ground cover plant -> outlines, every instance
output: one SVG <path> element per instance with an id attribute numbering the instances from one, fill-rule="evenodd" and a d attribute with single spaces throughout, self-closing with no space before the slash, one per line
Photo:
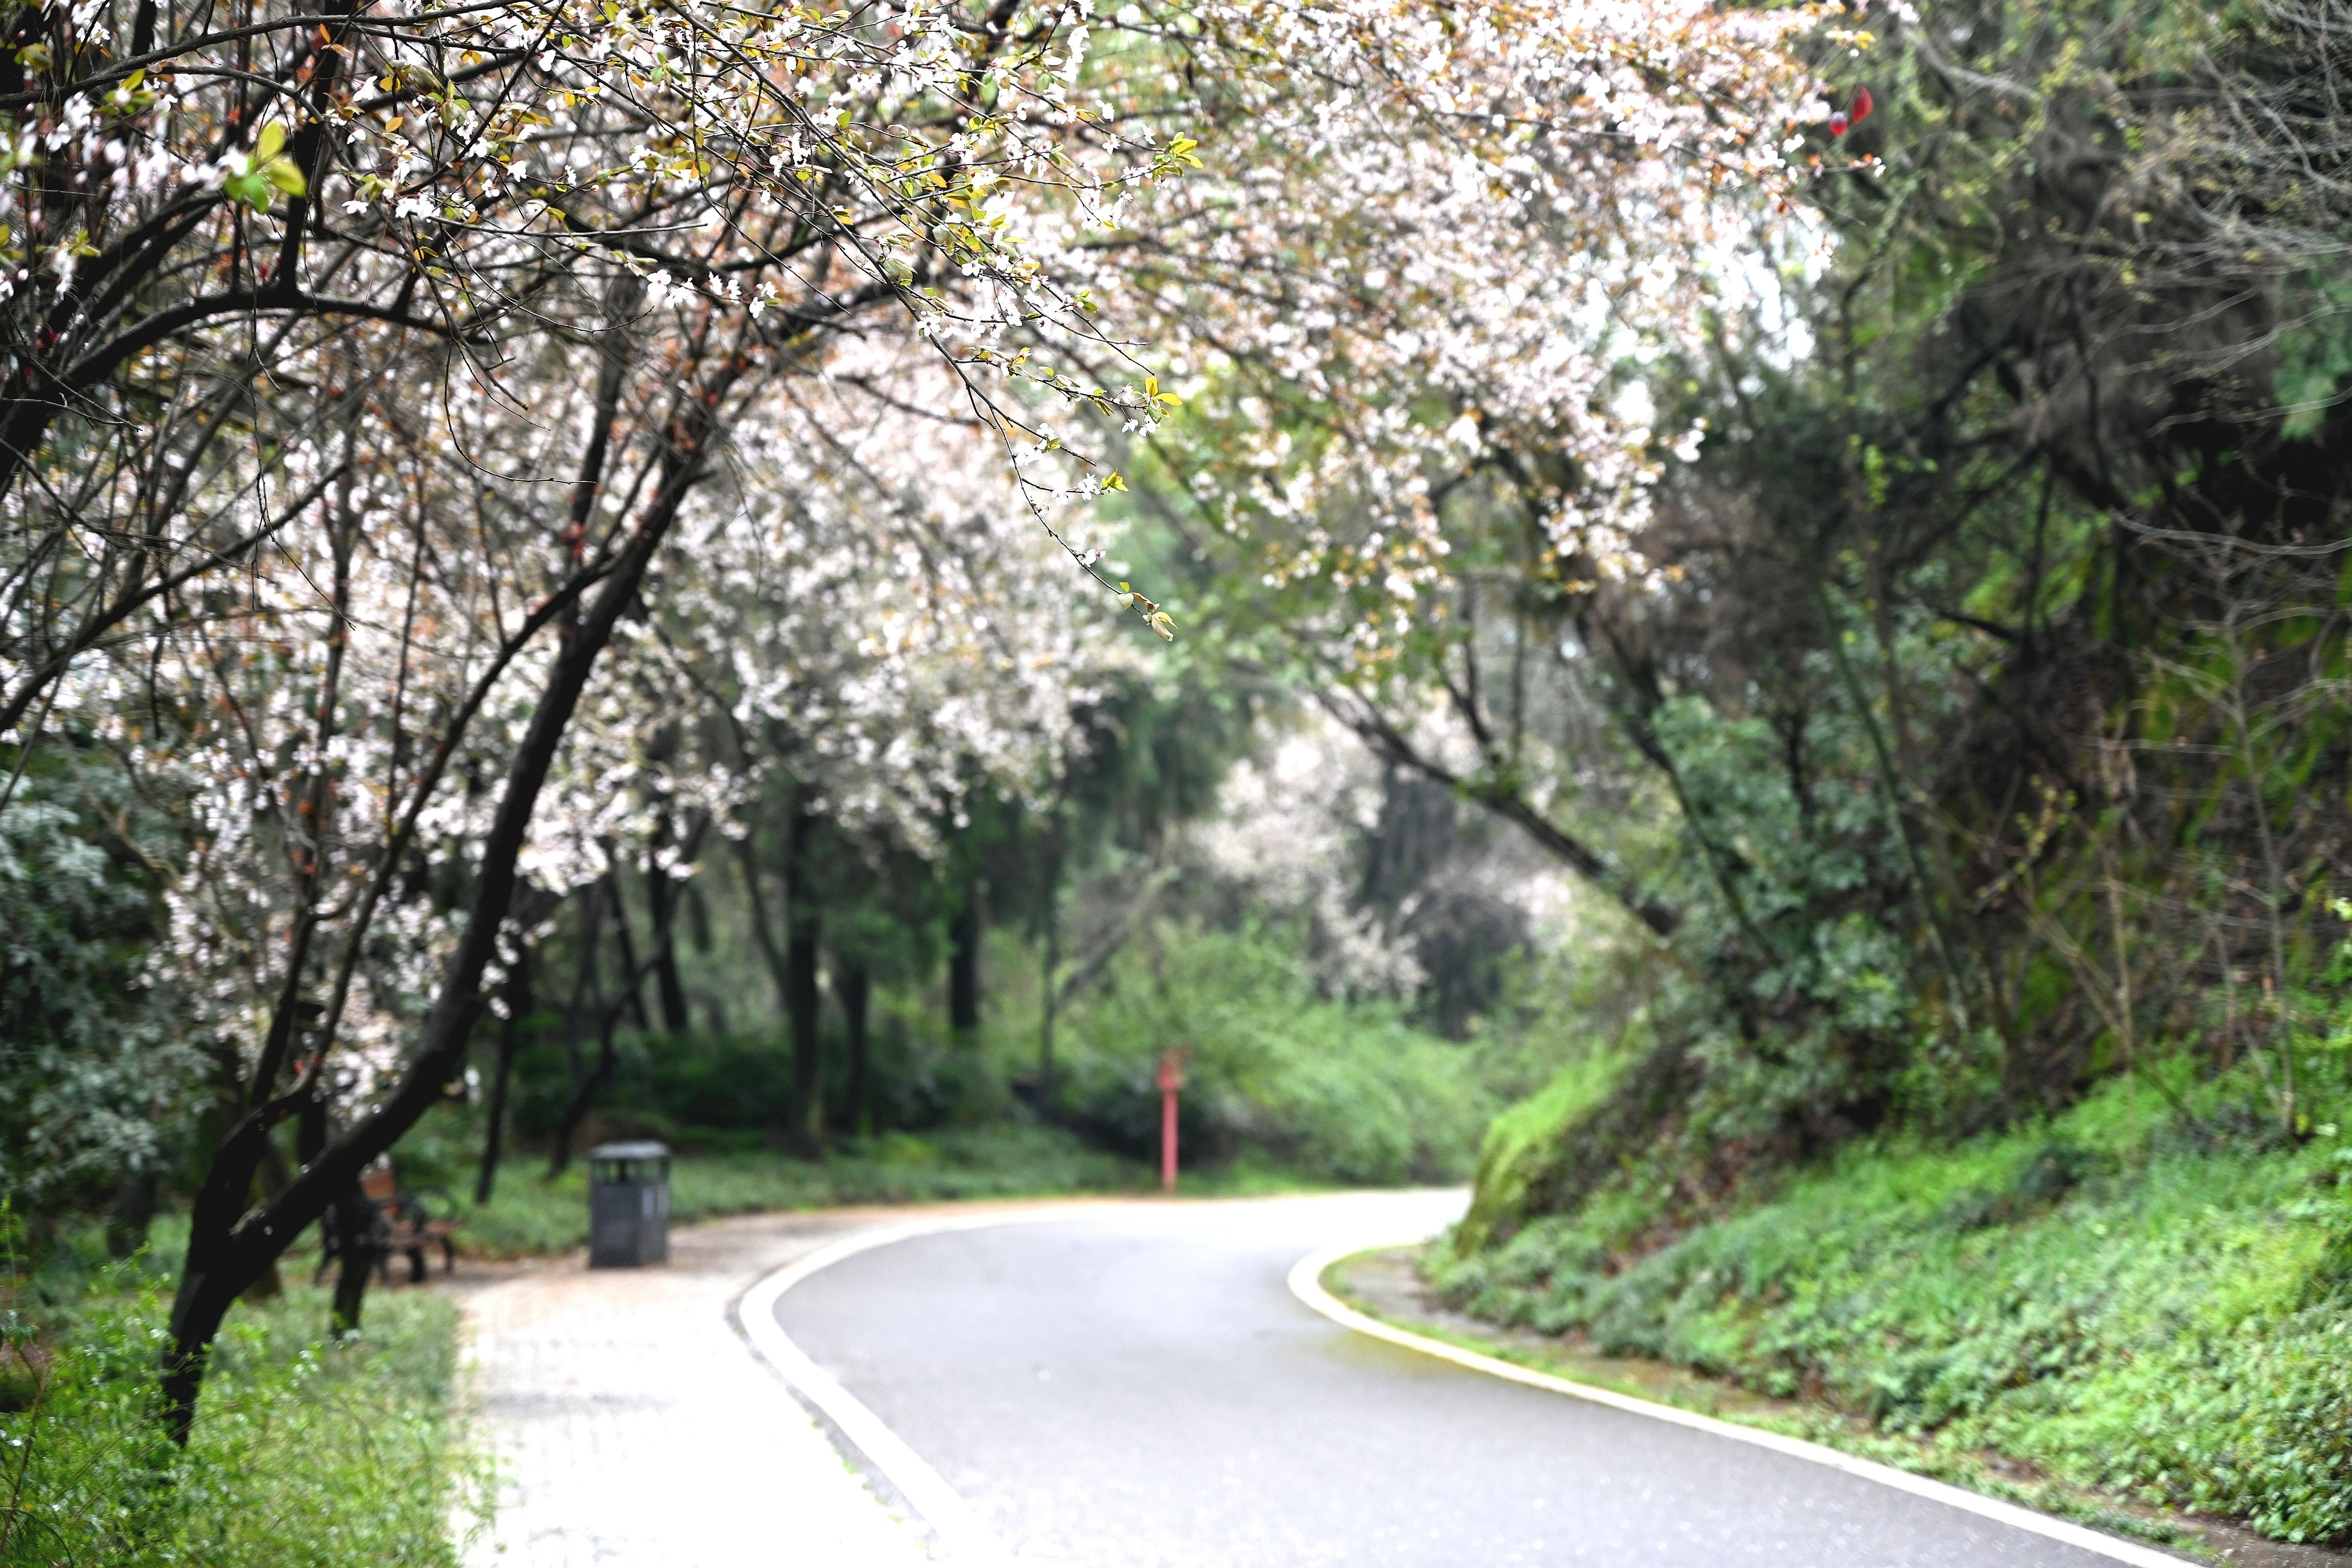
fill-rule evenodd
<path id="1" fill-rule="evenodd" d="M 2067 1113 L 1954 1144 L 1906 1135 L 1856 1144 L 1763 1194 L 1675 1223 L 1671 1173 L 1648 1165 L 1602 1188 L 1575 1211 L 1531 1219 L 1498 1243 L 1432 1254 L 1431 1275 L 1445 1298 L 1483 1316 L 1568 1337 L 1606 1354 L 1661 1359 L 1769 1394 L 1822 1401 L 1888 1434 L 1921 1438 L 1960 1468 L 1983 1451 L 2026 1462 L 2057 1481 L 2156 1505 L 2241 1519 L 2284 1541 L 2334 1541 L 2352 1527 L 2352 1141 L 2331 1135 L 2294 1143 L 2248 1116 L 2248 1084 L 2181 1085 L 2186 1114 L 2131 1081 L 2112 1082 Z M 1601 1097 L 1569 1091 L 1549 1108 L 1569 1122 Z"/>
<path id="2" fill-rule="evenodd" d="M 55 1260 L 43 1277 L 13 1274 L 0 1289 L 0 1447 L 7 1455 L 0 1499 L 0 1563 L 24 1568 L 378 1568 L 389 1563 L 454 1568 L 469 1531 L 488 1516 L 489 1477 L 456 1405 L 457 1310 L 446 1297 L 402 1291 L 377 1305 L 365 1335 L 337 1342 L 322 1338 L 327 1293 L 299 1282 L 244 1310 L 222 1346 L 212 1395 L 184 1448 L 159 1424 L 153 1371 L 171 1302 L 166 1262 L 144 1257 L 85 1273 Z"/>

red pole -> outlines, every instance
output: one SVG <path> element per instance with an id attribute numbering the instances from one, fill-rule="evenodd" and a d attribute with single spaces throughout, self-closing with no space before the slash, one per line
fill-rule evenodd
<path id="1" fill-rule="evenodd" d="M 1178 1046 L 1164 1051 L 1159 1066 L 1158 1085 L 1162 1094 L 1161 1145 L 1161 1184 L 1163 1192 L 1173 1193 L 1176 1189 L 1178 1172 L 1178 1093 L 1182 1084 L 1182 1069 L 1188 1047 Z"/>
<path id="2" fill-rule="evenodd" d="M 1171 1086 L 1163 1091 L 1161 1139 L 1161 1184 L 1164 1192 L 1173 1193 L 1176 1187 L 1178 1170 L 1178 1106 L 1177 1090 Z"/>

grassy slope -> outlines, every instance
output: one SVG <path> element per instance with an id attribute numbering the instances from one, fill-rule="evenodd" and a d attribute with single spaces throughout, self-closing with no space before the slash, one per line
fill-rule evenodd
<path id="1" fill-rule="evenodd" d="M 2053 1122 L 1947 1149 L 1894 1142 L 1855 1149 L 1769 1197 L 1657 1245 L 1655 1187 L 1631 1176 L 1574 1214 L 1535 1219 L 1500 1246 L 1434 1265 L 1445 1296 L 1486 1318 L 1573 1335 L 1604 1353 L 1654 1358 L 1723 1376 L 1768 1394 L 1809 1395 L 1959 1458 L 1987 1449 L 2028 1462 L 2065 1484 L 2119 1491 L 2142 1500 L 2242 1517 L 2281 1540 L 2334 1540 L 2352 1532 L 2352 1149 L 2329 1137 L 2291 1149 L 2188 1139 L 2147 1092 L 2119 1082 Z M 1566 1136 L 1590 1097 L 1565 1089 L 1528 1117 Z M 2221 1106 L 2230 1086 L 2204 1087 L 2205 1111 Z M 1519 1125 L 1511 1135 L 1529 1143 L 1545 1131 Z"/>

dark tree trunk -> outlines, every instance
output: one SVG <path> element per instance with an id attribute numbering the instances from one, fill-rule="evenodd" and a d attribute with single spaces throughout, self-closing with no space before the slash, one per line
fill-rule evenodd
<path id="1" fill-rule="evenodd" d="M 592 1075 L 583 1047 L 585 1028 L 591 1017 L 601 1016 L 605 1010 L 599 974 L 602 939 L 604 927 L 604 902 L 609 880 L 601 880 L 588 887 L 582 895 L 579 945 L 565 1022 L 565 1046 L 572 1087 L 559 1118 L 558 1131 L 545 1179 L 553 1181 L 569 1163 L 571 1138 L 584 1110 Z"/>
<path id="2" fill-rule="evenodd" d="M 490 1202 L 503 1150 L 503 1138 L 510 1081 L 528 1018 L 535 1005 L 532 978 L 532 952 L 526 947 L 509 973 L 507 984 L 507 1015 L 500 1030 L 487 1110 L 487 1125 L 473 1196 L 478 1205 Z"/>
<path id="3" fill-rule="evenodd" d="M 554 1180 L 568 1167 L 580 1128 L 597 1098 L 612 1079 L 617 1064 L 615 1034 L 622 1005 L 617 1002 L 598 1010 L 598 1052 L 593 1068 L 576 1080 L 559 1117 L 547 1179 Z"/>
<path id="4" fill-rule="evenodd" d="M 173 1442 L 186 1445 L 213 1346 L 229 1307 L 320 1215 L 433 1106 L 462 1068 L 482 1007 L 481 979 L 492 961 L 519 883 L 517 865 L 542 789 L 597 658 L 625 610 L 636 601 L 647 567 L 688 494 L 706 471 L 706 446 L 717 429 L 719 407 L 747 363 L 738 355 L 699 396 L 682 399 L 665 436 L 657 488 L 640 522 L 622 542 L 579 619 L 566 626 L 530 723 L 515 752 L 477 858 L 465 923 L 420 1028 L 415 1050 L 389 1094 L 307 1166 L 286 1191 L 257 1210 L 249 1210 L 247 1194 L 272 1130 L 292 1109 L 276 1091 L 275 1073 L 257 1073 L 252 1109 L 221 1138 L 191 1209 L 188 1238 L 159 1374 L 160 1422 Z"/>
<path id="5" fill-rule="evenodd" d="M 1061 861 L 1057 853 L 1048 858 L 1040 987 L 1039 1066 L 1036 1110 L 1041 1120 L 1051 1122 L 1054 1117 L 1055 1040 L 1059 999 L 1057 974 L 1060 963 L 1060 935 L 1059 909 Z"/>
<path id="6" fill-rule="evenodd" d="M 265 1205 L 287 1186 L 281 1153 L 272 1145 L 268 1152 L 269 1157 L 257 1173 L 252 1194 L 253 1205 L 257 1208 Z M 240 1299 L 251 1303 L 258 1303 L 279 1299 L 284 1293 L 283 1276 L 274 1258 L 240 1294 Z"/>
<path id="7" fill-rule="evenodd" d="M 264 1206 L 282 1194 L 294 1179 L 279 1144 L 273 1139 L 265 1142 L 254 1176 L 252 1200 L 256 1207 Z M 297 1116 L 297 1156 L 306 1162 L 325 1147 L 326 1108 L 324 1102 L 314 1096 L 309 1098 Z M 240 1299 L 253 1304 L 276 1300 L 284 1295 L 284 1280 L 278 1265 L 274 1259 L 241 1294 Z"/>
<path id="8" fill-rule="evenodd" d="M 679 884 L 651 855 L 646 865 L 647 898 L 654 927 L 652 961 L 664 1030 L 673 1036 L 687 1034 L 691 1026 L 688 1002 L 676 958 L 676 915 L 682 890 Z M 670 837 L 666 821 L 659 838 L 662 845 L 669 842 Z"/>
<path id="9" fill-rule="evenodd" d="M 870 974 L 863 963 L 843 961 L 836 953 L 834 988 L 845 1022 L 847 1054 L 846 1114 L 850 1131 L 859 1137 L 870 1136 L 873 1130 L 868 1032 Z"/>
<path id="10" fill-rule="evenodd" d="M 794 1151 L 811 1158 L 820 1151 L 823 1132 L 822 1068 L 818 977 L 822 918 L 811 882 L 811 849 L 816 819 L 803 805 L 795 809 L 789 830 L 786 976 L 786 1005 L 793 1055 L 788 1139 Z"/>
<path id="11" fill-rule="evenodd" d="M 334 1206 L 340 1247 L 339 1267 L 331 1306 L 331 1332 L 339 1339 L 359 1332 L 364 1299 L 371 1277 L 380 1264 L 372 1206 L 355 1183 Z"/>
<path id="12" fill-rule="evenodd" d="M 616 864 L 608 878 L 612 926 L 621 966 L 622 984 L 616 1005 L 625 1009 L 639 1031 L 650 1031 L 652 1021 L 642 999 L 642 980 L 646 968 L 640 963 L 628 914 L 621 868 Z"/>
<path id="13" fill-rule="evenodd" d="M 614 1078 L 617 1066 L 615 1032 L 624 1010 L 634 1012 L 642 1024 L 645 1017 L 639 995 L 644 979 L 653 966 L 652 961 L 638 962 L 630 935 L 625 902 L 617 871 L 605 882 L 615 938 L 625 967 L 615 998 L 598 1008 L 598 1052 L 593 1068 L 583 1072 L 578 1050 L 576 1028 L 578 990 L 575 996 L 572 1060 L 575 1085 L 561 1114 L 548 1178 L 552 1179 L 567 1168 L 579 1129 L 597 1099 Z M 671 926 L 667 916 L 676 905 L 666 905 L 652 932 L 656 952 L 671 939 Z M 689 848 L 700 839 L 701 826 L 689 838 Z M 602 996 L 600 981 L 593 988 Z"/>
<path id="14" fill-rule="evenodd" d="M 127 1175 L 117 1189 L 109 1210 L 104 1234 L 109 1257 L 119 1260 L 132 1257 L 145 1246 L 159 1201 L 159 1181 L 155 1170 L 147 1166 Z"/>
<path id="15" fill-rule="evenodd" d="M 980 1018 L 979 951 L 981 940 L 980 891 L 976 882 L 966 890 L 964 900 L 950 922 L 949 1022 L 958 1038 L 969 1038 L 978 1028 Z"/>
<path id="16" fill-rule="evenodd" d="M 314 1093 L 306 1097 L 296 1114 L 296 1148 L 298 1162 L 306 1167 L 324 1152 L 330 1141 L 328 1105 L 320 1095 Z M 268 1152 L 265 1168 L 278 1158 L 274 1146 Z"/>
<path id="17" fill-rule="evenodd" d="M 749 837 L 733 843 L 735 857 L 743 883 L 755 941 L 770 974 L 778 1006 L 790 1016 L 793 985 L 786 942 L 779 939 L 767 897 L 765 879 L 761 871 L 756 849 Z"/>

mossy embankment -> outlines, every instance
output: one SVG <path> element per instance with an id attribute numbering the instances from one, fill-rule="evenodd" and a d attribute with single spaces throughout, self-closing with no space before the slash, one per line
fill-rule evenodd
<path id="1" fill-rule="evenodd" d="M 1627 1068 L 1605 1059 L 1583 1065 L 1500 1120 L 1491 1133 L 1472 1216 L 1426 1263 L 1443 1299 L 1485 1320 L 1543 1331 L 1604 1355 L 1648 1358 L 1820 1405 L 1956 1461 L 1998 1454 L 2060 1483 L 2159 1507 L 2237 1518 L 2284 1542 L 2340 1542 L 2352 1536 L 2352 1142 L 2326 1122 L 2291 1139 L 2249 1110 L 2245 1083 L 2114 1080 L 2064 1114 L 1953 1144 L 1894 1133 L 1850 1144 L 1819 1163 L 1698 1199 L 1693 1183 L 1652 1160 L 1630 1156 L 1567 1209 L 1547 1212 L 1541 1194 L 1593 1116 L 1622 1098 Z"/>

